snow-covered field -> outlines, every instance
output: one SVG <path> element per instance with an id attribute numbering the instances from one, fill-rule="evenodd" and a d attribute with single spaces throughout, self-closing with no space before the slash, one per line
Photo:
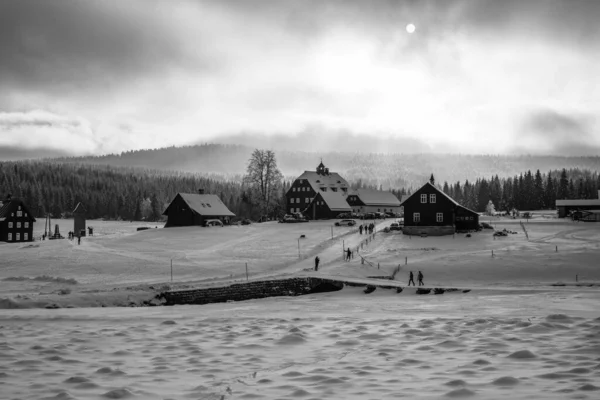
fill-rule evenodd
<path id="1" fill-rule="evenodd" d="M 95 398 L 204 399 L 290 399 L 475 398 L 596 399 L 600 394 L 600 248 L 600 225 L 541 218 L 524 223 L 529 241 L 518 221 L 496 217 L 491 224 L 519 233 L 494 239 L 490 230 L 469 237 L 409 238 L 397 233 L 379 233 L 369 241 L 348 227 L 332 229 L 329 221 L 300 224 L 257 224 L 245 227 L 154 229 L 136 232 L 137 224 L 93 221 L 98 236 L 83 239 L 81 246 L 67 240 L 0 245 L 0 323 L 0 391 L 2 399 L 90 399 Z M 244 263 L 248 262 L 251 280 L 275 276 L 311 275 L 354 279 L 391 274 L 399 265 L 398 284 L 405 286 L 409 270 L 424 272 L 426 285 L 472 289 L 438 295 L 415 296 L 413 289 L 401 292 L 380 289 L 365 295 L 361 288 L 346 288 L 340 292 L 209 305 L 143 308 L 5 308 L 56 305 L 67 307 L 134 304 L 156 293 L 150 288 L 208 286 L 246 279 Z M 353 261 L 342 261 L 342 245 L 356 250 Z M 311 271 L 315 254 L 322 259 L 319 272 Z M 174 281 L 170 283 L 170 259 L 174 267 Z M 392 222 L 384 220 L 378 229 Z"/>

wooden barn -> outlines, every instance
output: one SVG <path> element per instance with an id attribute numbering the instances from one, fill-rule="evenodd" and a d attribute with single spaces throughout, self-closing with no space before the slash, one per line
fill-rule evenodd
<path id="1" fill-rule="evenodd" d="M 352 210 L 346 201 L 346 197 L 340 193 L 333 192 L 321 192 L 316 194 L 316 195 L 307 208 L 304 213 L 309 219 L 329 219 L 336 218 L 341 213 L 351 212 Z"/>
<path id="2" fill-rule="evenodd" d="M 225 224 L 229 223 L 230 218 L 235 216 L 225 205 L 217 195 L 205 194 L 201 190 L 198 194 L 188 193 L 178 193 L 162 215 L 167 216 L 167 222 L 165 227 L 198 226 L 203 226 L 206 220 L 217 219 Z"/>
<path id="3" fill-rule="evenodd" d="M 36 220 L 32 215 L 27 207 L 21 199 L 13 198 L 9 194 L 6 199 L 0 202 L 0 241 L 9 242 L 26 242 L 33 241 L 33 225 Z"/>
<path id="4" fill-rule="evenodd" d="M 295 180 L 286 194 L 286 211 L 289 213 L 305 211 L 318 193 L 338 193 L 344 196 L 348 193 L 349 186 L 346 180 L 337 173 L 330 172 L 321 161 L 315 171 L 306 171 Z M 307 217 L 312 217 L 307 212 Z"/>
<path id="5" fill-rule="evenodd" d="M 353 212 L 360 213 L 383 212 L 387 212 L 400 213 L 400 202 L 394 194 L 388 191 L 383 191 L 368 189 L 358 189 L 349 193 L 347 199 L 348 204 L 351 206 Z"/>
<path id="6" fill-rule="evenodd" d="M 466 231 L 477 230 L 479 227 L 479 214 L 462 206 L 428 181 L 426 184 L 403 201 L 402 204 L 404 211 L 404 226 L 403 233 L 410 235 L 427 235 L 436 236 L 453 234 L 457 231 Z"/>
<path id="7" fill-rule="evenodd" d="M 558 211 L 558 217 L 561 218 L 572 216 L 572 214 L 579 211 L 584 212 L 588 212 L 593 211 L 600 210 L 600 189 L 598 192 L 598 199 L 566 199 L 556 200 L 556 207 Z"/>

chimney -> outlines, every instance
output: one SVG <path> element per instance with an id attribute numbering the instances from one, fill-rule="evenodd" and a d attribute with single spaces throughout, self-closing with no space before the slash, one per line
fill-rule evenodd
<path id="1" fill-rule="evenodd" d="M 200 188 L 199 190 L 198 188 L 198 194 L 202 195 L 205 194 L 205 190 L 204 188 Z"/>

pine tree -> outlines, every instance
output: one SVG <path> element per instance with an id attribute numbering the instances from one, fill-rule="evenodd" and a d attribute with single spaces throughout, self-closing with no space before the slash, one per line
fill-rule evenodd
<path id="1" fill-rule="evenodd" d="M 566 169 L 563 168 L 561 172 L 558 189 L 556 197 L 558 199 L 568 199 L 569 197 L 569 182 Z"/>

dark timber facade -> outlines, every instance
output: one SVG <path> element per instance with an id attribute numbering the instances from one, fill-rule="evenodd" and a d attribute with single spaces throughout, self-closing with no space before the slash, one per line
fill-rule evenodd
<path id="1" fill-rule="evenodd" d="M 33 225 L 36 220 L 32 215 L 22 200 L 8 197 L 4 201 L 0 201 L 0 241 L 12 243 L 17 242 L 26 242 L 33 241 Z"/>
<path id="2" fill-rule="evenodd" d="M 337 193 L 345 198 L 348 192 L 349 186 L 346 180 L 337 173 L 331 172 L 321 162 L 315 171 L 306 171 L 295 180 L 286 194 L 286 212 L 290 213 L 295 212 L 303 212 L 309 218 L 314 218 L 308 209 L 311 203 L 318 193 Z"/>
<path id="3" fill-rule="evenodd" d="M 459 204 L 432 184 L 428 182 L 426 184 L 403 201 L 402 205 L 404 209 L 404 226 L 403 233 L 409 235 L 429 235 L 433 236 L 448 235 L 455 233 L 457 230 L 462 231 L 477 230 L 479 225 L 479 215 L 475 212 L 464 207 Z"/>
<path id="4" fill-rule="evenodd" d="M 218 196 L 207 194 L 178 193 L 164 212 L 168 219 L 165 227 L 198 226 L 203 226 L 206 220 L 213 219 L 218 219 L 226 224 L 229 223 L 229 219 L 235 216 L 225 205 Z"/>

